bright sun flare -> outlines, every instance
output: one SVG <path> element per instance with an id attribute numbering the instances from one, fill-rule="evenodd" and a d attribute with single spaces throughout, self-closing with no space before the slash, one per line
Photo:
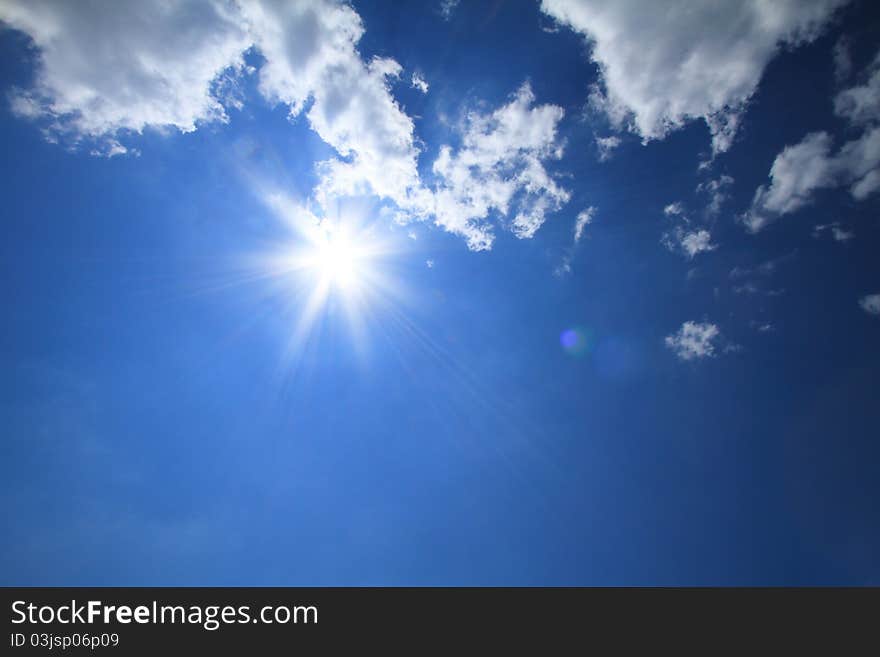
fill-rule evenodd
<path id="1" fill-rule="evenodd" d="M 328 283 L 344 291 L 349 290 L 357 285 L 362 274 L 360 270 L 362 255 L 359 250 L 344 233 L 338 231 L 323 235 L 321 240 L 315 245 L 311 265 L 319 274 L 324 282 Z"/>

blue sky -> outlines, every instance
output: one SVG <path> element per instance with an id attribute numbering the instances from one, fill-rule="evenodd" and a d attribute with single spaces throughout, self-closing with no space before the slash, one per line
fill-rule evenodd
<path id="1" fill-rule="evenodd" d="M 8 585 L 477 585 L 878 584 L 880 535 L 877 422 L 880 320 L 880 224 L 880 14 L 867 2 L 607 2 L 588 0 L 471 3 L 315 2 L 60 3 L 0 1 L 0 125 L 4 238 L 0 242 L 3 374 L 0 383 L 2 533 L 0 583 Z"/>

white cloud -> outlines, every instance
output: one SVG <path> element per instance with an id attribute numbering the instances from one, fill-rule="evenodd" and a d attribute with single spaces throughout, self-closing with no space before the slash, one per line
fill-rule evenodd
<path id="1" fill-rule="evenodd" d="M 422 75 L 416 72 L 412 74 L 411 81 L 411 86 L 419 91 L 425 95 L 429 90 L 429 85 Z"/>
<path id="2" fill-rule="evenodd" d="M 765 68 L 782 46 L 792 46 L 815 39 L 834 10 L 847 0 L 747 0 L 732 2 L 725 0 L 669 0 L 653 2 L 638 0 L 542 0 L 542 11 L 585 36 L 592 43 L 592 58 L 600 68 L 602 86 L 591 93 L 591 106 L 602 110 L 616 128 L 633 130 L 645 140 L 660 139 L 694 119 L 703 119 L 711 130 L 713 151 L 718 154 L 730 148 L 743 108 L 756 89 Z"/>
<path id="3" fill-rule="evenodd" d="M 355 47 L 364 31 L 360 17 L 350 6 L 334 2 L 272 2 L 264 1 L 242 3 L 243 13 L 253 32 L 256 45 L 267 60 L 259 71 L 259 89 L 268 100 L 288 104 L 292 116 L 301 114 L 311 99 L 306 115 L 312 129 L 346 160 L 335 158 L 319 164 L 321 181 L 315 194 L 320 204 L 325 205 L 330 198 L 343 195 L 370 194 L 389 199 L 406 209 L 418 206 L 423 193 L 417 170 L 418 150 L 415 145 L 413 121 L 401 109 L 390 92 L 388 80 L 400 76 L 401 68 L 395 60 L 377 58 L 365 63 Z"/>
<path id="4" fill-rule="evenodd" d="M 880 293 L 876 294 L 872 294 L 864 296 L 859 300 L 859 304 L 866 313 L 877 316 L 880 315 Z"/>
<path id="5" fill-rule="evenodd" d="M 775 159 L 770 172 L 770 186 L 760 186 L 756 191 L 750 209 L 740 218 L 750 232 L 757 232 L 780 217 L 791 213 L 812 202 L 816 191 L 844 185 L 848 186 L 852 197 L 857 200 L 862 200 L 880 189 L 880 127 L 874 127 L 858 138 L 845 143 L 835 155 L 831 153 L 832 139 L 826 132 L 809 133 L 799 144 L 786 147 Z"/>
<path id="6" fill-rule="evenodd" d="M 147 127 L 175 128 L 186 133 L 194 130 L 202 122 L 227 120 L 224 107 L 212 91 L 212 84 L 228 67 L 242 67 L 242 53 L 251 43 L 246 29 L 229 4 L 217 1 L 112 3 L 63 2 L 47 0 L 0 0 L 0 20 L 30 36 L 39 51 L 33 88 L 15 92 L 12 102 L 13 111 L 26 118 L 48 120 L 50 134 L 68 136 L 75 141 L 84 138 L 112 138 L 120 131 L 140 132 Z"/>
<path id="7" fill-rule="evenodd" d="M 558 185 L 544 167 L 544 160 L 561 158 L 562 146 L 557 137 L 557 127 L 564 111 L 556 105 L 534 105 L 535 97 L 527 82 L 521 86 L 510 102 L 488 114 L 473 112 L 467 116 L 460 148 L 455 152 L 451 146 L 443 145 L 432 169 L 436 180 L 433 211 L 436 223 L 466 239 L 471 250 L 490 249 L 494 238 L 493 226 L 488 220 L 491 211 L 510 218 L 506 225 L 518 238 L 531 238 L 543 223 L 547 212 L 557 210 L 570 199 L 570 193 Z"/>
<path id="8" fill-rule="evenodd" d="M 672 252 L 677 252 L 681 253 L 690 259 L 700 253 L 714 251 L 718 245 L 711 243 L 711 235 L 708 230 L 702 229 L 688 230 L 682 226 L 677 226 L 672 229 L 664 233 L 661 239 L 661 243 Z"/>
<path id="9" fill-rule="evenodd" d="M 435 262 L 433 259 L 430 259 L 426 260 L 426 267 L 430 269 L 434 268 L 435 264 Z"/>
<path id="10" fill-rule="evenodd" d="M 13 95 L 12 109 L 23 118 L 50 120 L 50 137 L 96 138 L 95 154 L 110 156 L 126 153 L 126 131 L 172 126 L 182 131 L 194 131 L 202 121 L 227 120 L 224 105 L 241 107 L 243 100 L 237 86 L 237 75 L 244 70 L 243 53 L 252 47 L 265 59 L 257 72 L 259 93 L 269 102 L 286 105 L 292 118 L 303 114 L 311 127 L 338 155 L 318 164 L 319 183 L 312 194 L 319 210 L 340 196 L 374 195 L 393 203 L 400 223 L 433 218 L 438 225 L 465 238 L 474 251 L 491 248 L 496 217 L 519 238 L 532 238 L 547 216 L 568 201 L 569 192 L 558 185 L 543 164 L 563 154 L 556 130 L 564 111 L 556 105 L 537 105 L 529 84 L 524 84 L 506 104 L 485 114 L 471 112 L 464 123 L 459 147 L 444 146 L 434 164 L 430 188 L 421 178 L 417 164 L 420 153 L 413 122 L 393 97 L 389 84 L 400 76 L 403 68 L 392 58 L 363 59 L 356 48 L 365 30 L 360 17 L 350 5 L 332 0 L 289 2 L 281 0 L 195 0 L 185 3 L 145 0 L 132 7 L 122 3 L 92 4 L 37 0 L 27 3 L 0 0 L 0 18 L 31 36 L 40 52 L 34 88 Z M 416 73 L 411 82 L 424 92 L 428 84 Z"/>
<path id="11" fill-rule="evenodd" d="M 595 139 L 599 155 L 599 161 L 602 162 L 609 160 L 612 156 L 614 151 L 621 143 L 621 139 L 614 135 L 606 137 L 598 137 Z"/>
<path id="12" fill-rule="evenodd" d="M 662 245 L 672 252 L 679 253 L 691 259 L 698 254 L 715 250 L 718 246 L 711 241 L 711 234 L 707 228 L 694 227 L 688 215 L 682 202 L 674 202 L 665 206 L 663 211 L 665 216 L 677 221 L 677 224 L 663 233 L 660 240 Z"/>
<path id="13" fill-rule="evenodd" d="M 578 243 L 582 238 L 587 225 L 589 225 L 593 220 L 597 209 L 591 206 L 577 214 L 574 231 L 574 244 Z"/>
<path id="14" fill-rule="evenodd" d="M 740 217 L 750 232 L 757 232 L 780 217 L 793 212 L 812 202 L 816 191 L 847 185 L 853 199 L 860 201 L 880 190 L 880 54 L 869 67 L 865 84 L 854 86 L 839 92 L 834 100 L 835 113 L 848 121 L 852 127 L 864 129 L 861 135 L 845 143 L 834 154 L 832 137 L 826 132 L 814 132 L 807 135 L 798 144 L 786 147 L 775 159 L 770 171 L 770 185 L 757 188 L 750 209 Z"/>
<path id="15" fill-rule="evenodd" d="M 671 203 L 664 207 L 663 211 L 666 216 L 676 216 L 683 215 L 684 209 L 682 202 L 675 202 Z"/>
<path id="16" fill-rule="evenodd" d="M 665 345 L 670 349 L 682 360 L 690 360 L 707 357 L 711 357 L 716 354 L 717 342 L 720 338 L 720 331 L 715 324 L 704 322 L 685 321 L 677 332 L 665 338 Z"/>
<path id="17" fill-rule="evenodd" d="M 579 212 L 575 220 L 572 244 L 564 250 L 560 263 L 554 271 L 556 276 L 563 276 L 572 272 L 572 265 L 577 245 L 585 235 L 586 227 L 592 223 L 595 217 L 597 210 L 593 205 Z"/>

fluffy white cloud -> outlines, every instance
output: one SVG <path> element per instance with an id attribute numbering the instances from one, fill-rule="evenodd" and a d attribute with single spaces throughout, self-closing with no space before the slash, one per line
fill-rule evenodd
<path id="1" fill-rule="evenodd" d="M 775 159 L 770 171 L 770 185 L 757 188 L 750 209 L 740 218 L 751 232 L 757 232 L 780 217 L 793 212 L 812 202 L 816 191 L 847 185 L 854 200 L 862 200 L 880 190 L 880 54 L 868 69 L 866 82 L 841 91 L 834 99 L 835 112 L 850 123 L 852 127 L 863 129 L 862 135 L 843 144 L 837 151 L 833 152 L 833 138 L 826 132 L 811 132 L 797 144 L 785 148 Z"/>
<path id="2" fill-rule="evenodd" d="M 545 168 L 544 161 L 562 157 L 562 146 L 557 136 L 557 126 L 563 115 L 563 109 L 554 105 L 535 105 L 535 96 L 527 83 L 520 87 L 509 103 L 488 114 L 473 112 L 468 115 L 459 150 L 444 144 L 432 168 L 436 180 L 433 209 L 436 223 L 464 237 L 472 250 L 490 249 L 494 238 L 493 226 L 488 219 L 492 211 L 508 218 L 506 225 L 518 238 L 531 238 L 545 220 L 546 212 L 557 210 L 569 200 L 570 193 L 558 185 Z"/>
<path id="3" fill-rule="evenodd" d="M 670 349 L 682 360 L 690 360 L 707 357 L 713 357 L 716 353 L 716 344 L 720 337 L 720 331 L 715 324 L 704 322 L 685 321 L 677 332 L 665 338 L 665 345 Z"/>
<path id="4" fill-rule="evenodd" d="M 601 84 L 591 95 L 592 105 L 605 112 L 614 126 L 632 130 L 646 140 L 661 138 L 693 119 L 704 119 L 711 131 L 713 152 L 722 152 L 730 148 L 742 111 L 755 90 L 766 66 L 782 46 L 793 46 L 814 39 L 837 7 L 847 0 L 745 0 L 734 2 L 723 0 L 669 0 L 650 2 L 639 0 L 542 0 L 542 11 L 585 36 L 592 44 L 592 57 L 601 70 Z"/>
<path id="5" fill-rule="evenodd" d="M 194 131 L 201 122 L 227 119 L 224 105 L 240 107 L 243 100 L 233 92 L 246 50 L 253 48 L 265 59 L 258 71 L 259 92 L 267 101 L 286 105 L 292 117 L 304 114 L 311 128 L 339 155 L 317 165 L 321 181 L 312 194 L 321 208 L 338 196 L 369 194 L 391 201 L 401 222 L 434 218 L 438 225 L 465 237 L 472 250 L 491 248 L 495 216 L 519 238 L 533 237 L 548 213 L 559 209 L 570 198 L 545 169 L 544 162 L 563 153 L 556 132 L 564 110 L 554 105 L 537 105 L 529 85 L 523 85 L 508 103 L 488 114 L 470 113 L 465 123 L 460 148 L 444 146 L 433 165 L 433 185 L 427 186 L 418 173 L 419 150 L 412 120 L 396 102 L 389 85 L 401 75 L 401 66 L 391 58 L 364 60 L 356 48 L 365 30 L 360 17 L 350 5 L 336 0 L 192 0 L 180 3 L 148 0 L 131 5 L 122 3 L 0 0 L 0 19 L 31 36 L 39 52 L 35 86 L 12 95 L 12 109 L 22 117 L 48 120 L 51 135 L 95 140 L 94 153 L 110 156 L 124 153 L 126 132 L 171 126 L 183 131 Z M 412 85 L 425 93 L 429 85 L 420 75 L 412 75 Z"/>
<path id="6" fill-rule="evenodd" d="M 775 159 L 770 172 L 770 186 L 760 186 L 756 191 L 750 209 L 740 218 L 750 232 L 757 232 L 780 217 L 793 212 L 810 203 L 818 190 L 847 185 L 854 199 L 862 200 L 880 189 L 880 126 L 871 129 L 858 138 L 845 143 L 837 153 L 832 153 L 832 137 L 826 132 L 809 133 L 799 144 L 786 147 Z"/>
<path id="7" fill-rule="evenodd" d="M 250 46 L 248 31 L 229 3 L 211 0 L 194 0 L 184 3 L 162 2 L 116 3 L 0 0 L 0 19 L 13 28 L 29 34 L 39 51 L 34 88 L 14 92 L 11 106 L 16 113 L 27 118 L 48 120 L 50 136 L 68 135 L 71 139 L 111 137 L 121 130 L 141 131 L 147 127 L 172 127 L 189 133 L 201 122 L 227 119 L 224 107 L 213 92 L 212 84 L 228 67 L 242 67 L 242 52 Z M 122 146 L 117 143 L 109 154 L 119 153 Z"/>
<path id="8" fill-rule="evenodd" d="M 320 164 L 321 181 L 315 195 L 321 205 L 334 196 L 372 193 L 409 208 L 415 205 L 423 194 L 417 170 L 418 150 L 415 145 L 413 121 L 400 108 L 390 91 L 387 80 L 400 76 L 401 66 L 392 59 L 374 59 L 366 63 L 355 48 L 364 31 L 360 17 L 350 6 L 335 2 L 286 2 L 279 0 L 242 2 L 243 16 L 251 28 L 256 46 L 267 60 L 259 70 L 259 89 L 268 100 L 288 104 L 292 116 L 299 115 L 312 100 L 306 115 L 312 129 L 345 159 L 333 159 Z"/>
<path id="9" fill-rule="evenodd" d="M 859 304 L 865 312 L 875 316 L 880 315 L 880 293 L 876 294 L 872 294 L 864 296 L 859 300 Z"/>

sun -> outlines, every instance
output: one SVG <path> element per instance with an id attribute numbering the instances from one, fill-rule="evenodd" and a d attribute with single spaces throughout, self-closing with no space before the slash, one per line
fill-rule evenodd
<path id="1" fill-rule="evenodd" d="M 344 292 L 354 289 L 362 278 L 365 255 L 342 230 L 326 231 L 313 246 L 310 265 L 318 274 L 323 282 Z"/>
<path id="2" fill-rule="evenodd" d="M 399 274 L 402 249 L 399 234 L 378 223 L 372 207 L 345 212 L 335 212 L 329 217 L 317 217 L 310 210 L 278 201 L 277 215 L 282 221 L 287 234 L 278 236 L 269 248 L 256 252 L 248 258 L 244 271 L 255 280 L 265 280 L 272 295 L 284 300 L 280 307 L 290 320 L 290 338 L 286 352 L 287 359 L 301 358 L 305 348 L 324 332 L 336 335 L 334 325 L 345 325 L 350 342 L 359 354 L 367 353 L 367 335 L 373 330 L 384 332 L 387 328 L 377 320 L 388 312 L 397 312 L 396 306 L 408 297 L 407 286 Z"/>

